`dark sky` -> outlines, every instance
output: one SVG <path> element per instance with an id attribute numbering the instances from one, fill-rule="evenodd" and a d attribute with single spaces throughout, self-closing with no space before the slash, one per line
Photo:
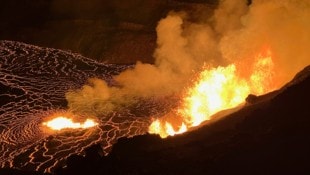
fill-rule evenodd
<path id="1" fill-rule="evenodd" d="M 156 46 L 156 34 L 155 29 L 158 21 L 166 15 L 170 10 L 181 10 L 190 8 L 194 5 L 201 4 L 216 4 L 216 0 L 131 0 L 51 0 L 6 0 L 1 2 L 0 11 L 0 39 L 13 40 L 20 41 L 36 45 L 63 49 L 81 53 L 83 55 L 104 61 L 120 63 L 134 62 L 139 59 L 145 62 L 152 62 L 152 55 L 153 51 Z"/>

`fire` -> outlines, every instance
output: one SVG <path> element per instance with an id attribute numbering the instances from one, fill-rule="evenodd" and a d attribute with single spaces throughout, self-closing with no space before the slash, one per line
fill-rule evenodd
<path id="1" fill-rule="evenodd" d="M 235 64 L 231 64 L 225 67 L 220 66 L 216 68 L 206 69 L 200 73 L 197 80 L 192 87 L 189 88 L 185 94 L 182 105 L 173 113 L 160 119 L 156 119 L 149 127 L 149 133 L 158 134 L 163 138 L 186 132 L 190 128 L 198 125 L 207 120 L 210 120 L 213 114 L 223 110 L 235 107 L 243 103 L 245 98 L 250 94 L 260 95 L 269 91 L 273 90 L 273 62 L 271 56 L 271 52 L 268 50 L 265 54 L 261 54 L 256 57 L 254 62 L 252 65 L 246 67 L 247 70 L 237 70 L 241 68 Z M 176 115 L 179 121 L 171 120 L 171 115 Z M 248 75 L 240 75 L 246 71 Z"/>
<path id="2" fill-rule="evenodd" d="M 238 78 L 236 74 L 236 69 L 235 65 L 230 65 L 226 67 L 219 67 L 215 69 L 206 70 L 201 73 L 200 78 L 194 88 L 190 89 L 188 95 L 185 99 L 184 104 L 185 108 L 181 111 L 187 117 L 186 122 L 192 126 L 197 126 L 202 122 L 210 119 L 210 116 L 221 110 L 222 110 L 234 107 L 241 103 L 250 92 L 250 88 L 244 80 Z"/>
<path id="3" fill-rule="evenodd" d="M 158 119 L 154 120 L 156 121 L 153 121 L 149 128 L 149 133 L 155 134 L 159 134 L 162 138 L 166 138 L 168 136 L 172 136 L 186 132 L 188 129 L 185 123 L 182 123 L 178 130 L 175 130 L 171 123 L 166 121 L 165 121 L 163 126 L 162 122 Z"/>
<path id="4" fill-rule="evenodd" d="M 72 119 L 61 116 L 60 116 L 46 122 L 43 122 L 43 125 L 48 127 L 53 130 L 71 129 L 84 129 L 96 126 L 97 125 L 99 124 L 95 122 L 95 121 L 91 119 L 87 119 L 84 123 L 73 122 Z"/>

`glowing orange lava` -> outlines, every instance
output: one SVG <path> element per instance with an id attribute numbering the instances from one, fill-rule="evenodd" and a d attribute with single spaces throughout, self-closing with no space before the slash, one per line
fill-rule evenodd
<path id="1" fill-rule="evenodd" d="M 87 119 L 84 123 L 73 122 L 72 119 L 61 116 L 60 116 L 46 122 L 43 122 L 43 125 L 48 127 L 53 130 L 71 129 L 84 129 L 96 126 L 97 125 L 99 124 L 95 122 L 95 121 L 91 119 Z"/>
<path id="2" fill-rule="evenodd" d="M 265 55 L 260 54 L 255 59 L 254 63 L 246 68 L 247 70 L 242 70 L 238 71 L 236 64 L 231 64 L 225 67 L 221 67 L 206 69 L 200 73 L 197 80 L 192 87 L 189 87 L 183 99 L 183 103 L 179 109 L 175 110 L 174 114 L 169 114 L 168 117 L 164 116 L 163 118 L 154 120 L 149 127 L 149 133 L 158 134 L 163 138 L 186 132 L 190 128 L 198 125 L 207 120 L 210 120 L 213 114 L 223 110 L 235 107 L 243 103 L 246 97 L 250 94 L 260 95 L 274 89 L 272 85 L 273 71 L 273 63 L 269 49 Z M 171 115 L 175 115 L 178 120 L 172 119 L 171 121 Z M 249 72 L 246 76 L 241 74 L 240 72 Z"/>

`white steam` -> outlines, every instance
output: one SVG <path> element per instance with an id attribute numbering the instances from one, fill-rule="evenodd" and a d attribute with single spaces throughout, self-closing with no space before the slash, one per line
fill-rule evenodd
<path id="1" fill-rule="evenodd" d="M 244 66 L 253 62 L 253 56 L 257 54 L 267 47 L 272 51 L 273 60 L 275 65 L 277 82 L 279 87 L 291 79 L 297 72 L 310 63 L 310 54 L 309 50 L 310 42 L 310 5 L 309 0 L 254 0 L 251 5 L 247 5 L 247 0 L 225 0 L 220 2 L 219 6 L 214 12 L 213 16 L 206 16 L 204 22 L 191 22 L 184 12 L 175 12 L 171 13 L 165 18 L 159 21 L 157 28 L 157 48 L 154 53 L 156 60 L 154 65 L 138 62 L 134 68 L 124 71 L 119 75 L 114 77 L 119 86 L 109 87 L 103 80 L 97 79 L 92 79 L 82 89 L 68 92 L 66 95 L 69 105 L 72 110 L 77 112 L 97 114 L 108 112 L 116 108 L 129 105 L 135 100 L 133 99 L 156 96 L 167 96 L 180 93 L 190 82 L 191 78 L 195 73 L 200 72 L 204 65 L 211 67 L 233 63 L 239 63 Z"/>

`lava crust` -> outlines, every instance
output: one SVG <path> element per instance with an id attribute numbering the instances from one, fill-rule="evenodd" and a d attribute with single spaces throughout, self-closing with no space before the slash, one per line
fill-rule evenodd
<path id="1" fill-rule="evenodd" d="M 101 143 L 105 153 L 109 151 L 113 143 L 120 137 L 129 137 L 146 133 L 150 120 L 150 116 L 158 115 L 159 111 L 164 112 L 170 106 L 157 99 L 145 99 L 129 108 L 98 116 L 99 125 L 92 129 L 86 130 L 47 133 L 42 130 L 42 121 L 47 117 L 53 113 L 66 110 L 67 105 L 65 94 L 68 90 L 81 88 L 88 78 L 96 77 L 102 79 L 111 84 L 113 76 L 128 68 L 132 68 L 132 65 L 123 65 L 103 64 L 84 57 L 78 54 L 49 48 L 43 48 L 18 42 L 8 41 L 0 41 L 0 111 L 0 165 L 5 168 L 9 167 L 16 168 L 23 170 L 32 170 L 44 172 L 50 172 L 56 167 L 61 165 L 67 157 L 73 154 L 82 154 L 84 149 L 92 144 Z"/>

